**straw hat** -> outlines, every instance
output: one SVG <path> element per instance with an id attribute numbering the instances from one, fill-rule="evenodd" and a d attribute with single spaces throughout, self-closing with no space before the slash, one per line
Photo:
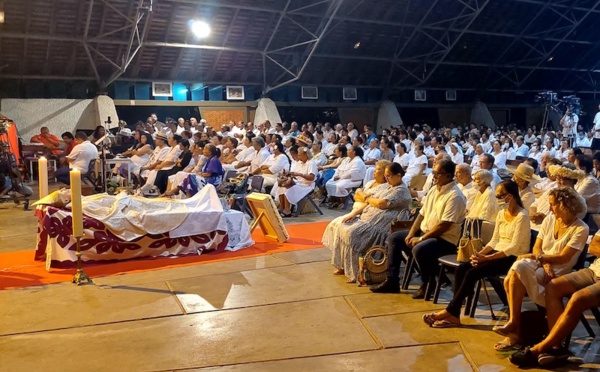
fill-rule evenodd
<path id="1" fill-rule="evenodd" d="M 515 168 L 514 166 L 508 166 L 507 169 L 508 171 L 518 178 L 530 183 L 536 182 L 540 180 L 539 176 L 535 175 L 533 167 L 532 166 L 522 163 Z"/>
<path id="2" fill-rule="evenodd" d="M 302 142 L 306 144 L 308 146 L 312 146 L 312 141 L 309 137 L 302 133 L 295 137 L 296 141 Z"/>
<path id="3" fill-rule="evenodd" d="M 160 132 L 158 134 L 157 132 L 155 139 L 160 139 L 166 142 L 168 142 L 168 138 L 167 134 Z"/>

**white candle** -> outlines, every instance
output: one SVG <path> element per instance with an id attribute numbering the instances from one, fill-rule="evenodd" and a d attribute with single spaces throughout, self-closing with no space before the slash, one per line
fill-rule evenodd
<path id="1" fill-rule="evenodd" d="M 83 218 L 82 211 L 81 188 L 81 172 L 77 169 L 70 170 L 71 205 L 72 214 L 73 236 L 76 237 L 83 237 Z"/>
<path id="2" fill-rule="evenodd" d="M 39 199 L 45 198 L 48 194 L 48 165 L 46 157 L 40 157 L 38 161 L 38 170 L 39 192 Z"/>

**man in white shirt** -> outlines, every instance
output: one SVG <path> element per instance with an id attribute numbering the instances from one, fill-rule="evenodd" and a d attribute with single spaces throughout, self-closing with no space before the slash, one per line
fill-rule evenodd
<path id="1" fill-rule="evenodd" d="M 523 136 L 518 136 L 516 142 L 516 155 L 522 157 L 527 158 L 529 153 L 529 147 L 524 143 L 524 139 Z"/>
<path id="2" fill-rule="evenodd" d="M 578 115 L 573 112 L 572 108 L 569 107 L 560 122 L 561 127 L 562 125 L 563 131 L 562 129 L 563 138 L 574 138 L 577 132 L 578 119 Z"/>
<path id="3" fill-rule="evenodd" d="M 356 130 L 353 122 L 349 122 L 347 125 L 347 127 L 348 135 L 351 137 L 352 141 L 359 135 L 358 131 Z"/>
<path id="4" fill-rule="evenodd" d="M 479 158 L 479 165 L 480 169 L 487 170 L 491 172 L 493 176 L 493 180 L 491 184 L 492 190 L 495 190 L 497 186 L 502 180 L 498 175 L 494 166 L 495 159 L 493 155 L 489 154 L 482 154 Z"/>
<path id="5" fill-rule="evenodd" d="M 586 134 L 584 131 L 579 131 L 574 143 L 574 147 L 590 147 L 591 143 Z"/>
<path id="6" fill-rule="evenodd" d="M 230 133 L 231 133 L 232 136 L 238 139 L 242 139 L 246 133 L 246 129 L 245 129 L 243 121 L 238 121 L 238 123 L 234 125 Z"/>
<path id="7" fill-rule="evenodd" d="M 89 167 L 91 161 L 98 158 L 98 148 L 88 140 L 87 135 L 83 132 L 77 132 L 75 135 L 75 140 L 77 144 L 66 157 L 69 164 L 66 166 L 60 168 L 54 173 L 57 180 L 65 184 L 70 185 L 70 169 L 78 169 L 81 173 L 83 175 L 87 174 Z"/>
<path id="8" fill-rule="evenodd" d="M 458 187 L 466 198 L 466 207 L 467 211 L 469 211 L 479 191 L 473 187 L 471 167 L 465 163 L 461 163 L 456 166 L 455 177 Z"/>
<path id="9" fill-rule="evenodd" d="M 450 160 L 440 160 L 433 169 L 435 187 L 430 190 L 417 217 L 409 231 L 401 231 L 391 234 L 388 239 L 388 264 L 387 280 L 381 285 L 371 288 L 372 292 L 387 293 L 396 293 L 400 291 L 399 276 L 400 267 L 403 260 L 402 251 L 414 258 L 420 270 L 422 283 L 417 292 L 413 295 L 413 299 L 421 299 L 425 297 L 425 289 L 430 280 L 434 278 L 438 270 L 438 258 L 445 255 L 456 254 L 456 246 L 460 237 L 461 225 L 465 217 L 466 199 L 454 181 L 455 165 Z"/>

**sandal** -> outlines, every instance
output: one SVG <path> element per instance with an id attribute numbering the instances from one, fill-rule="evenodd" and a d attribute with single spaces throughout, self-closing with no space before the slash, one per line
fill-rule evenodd
<path id="1" fill-rule="evenodd" d="M 442 319 L 434 322 L 431 326 L 433 328 L 457 328 L 462 326 L 461 322 L 455 323 L 457 322 L 452 322 L 446 319 Z"/>
<path id="2" fill-rule="evenodd" d="M 283 218 L 288 218 L 292 217 L 292 213 L 286 214 L 282 212 L 281 211 L 280 216 Z"/>
<path id="3" fill-rule="evenodd" d="M 431 326 L 438 320 L 434 319 L 435 313 L 432 313 L 428 314 L 424 314 L 422 317 L 422 319 L 424 323 L 431 327 Z"/>
<path id="4" fill-rule="evenodd" d="M 339 269 L 335 271 L 334 270 L 333 275 L 344 275 L 344 269 Z"/>
<path id="5" fill-rule="evenodd" d="M 347 279 L 346 282 L 348 284 L 354 284 L 356 283 L 356 279 Z"/>
<path id="6" fill-rule="evenodd" d="M 494 326 L 492 329 L 493 332 L 501 336 L 508 337 L 515 334 L 512 330 L 509 330 L 505 327 L 507 326 Z"/>
<path id="7" fill-rule="evenodd" d="M 515 341 L 507 337 L 505 339 L 495 344 L 494 347 L 495 350 L 500 352 L 511 351 L 519 350 L 522 346 L 519 341 Z"/>

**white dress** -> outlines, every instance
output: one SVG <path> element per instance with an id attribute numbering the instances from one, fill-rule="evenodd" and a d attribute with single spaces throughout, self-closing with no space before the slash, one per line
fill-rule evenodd
<path id="1" fill-rule="evenodd" d="M 309 160 L 305 163 L 297 160 L 292 167 L 291 172 L 303 174 L 314 174 L 316 178 L 312 181 L 309 181 L 302 177 L 294 177 L 295 185 L 289 188 L 279 187 L 277 183 L 275 183 L 270 194 L 275 198 L 277 204 L 279 201 L 279 196 L 284 195 L 291 204 L 296 204 L 312 191 L 315 187 L 315 183 L 318 172 L 317 166 L 314 161 Z"/>
<path id="2" fill-rule="evenodd" d="M 412 179 L 415 175 L 421 174 L 421 165 L 425 164 L 425 167 L 427 167 L 428 161 L 427 157 L 424 155 L 419 156 L 414 156 L 410 159 L 408 167 L 406 170 L 406 174 L 403 178 L 403 182 L 410 188 L 410 183 Z"/>
<path id="3" fill-rule="evenodd" d="M 352 159 L 346 157 L 334 173 L 334 177 L 327 182 L 325 186 L 329 197 L 346 197 L 349 193 L 349 189 L 359 187 L 362 183 L 366 173 L 366 168 L 363 161 L 360 157 L 356 156 Z M 339 180 L 333 180 L 338 176 Z"/>
<path id="4" fill-rule="evenodd" d="M 559 238 L 554 236 L 555 216 L 551 214 L 545 217 L 537 238 L 542 240 L 542 254 L 557 255 L 566 247 L 570 247 L 579 251 L 579 252 L 573 255 L 569 262 L 559 265 L 551 265 L 556 276 L 561 276 L 571 272 L 578 259 L 579 255 L 587 242 L 589 230 L 588 226 L 582 221 L 578 219 L 568 227 L 566 232 Z M 544 274 L 544 270 L 537 261 L 529 259 L 515 261 L 510 270 L 514 270 L 519 279 L 525 287 L 530 300 L 541 306 L 545 307 L 545 285 L 543 284 Z"/>

